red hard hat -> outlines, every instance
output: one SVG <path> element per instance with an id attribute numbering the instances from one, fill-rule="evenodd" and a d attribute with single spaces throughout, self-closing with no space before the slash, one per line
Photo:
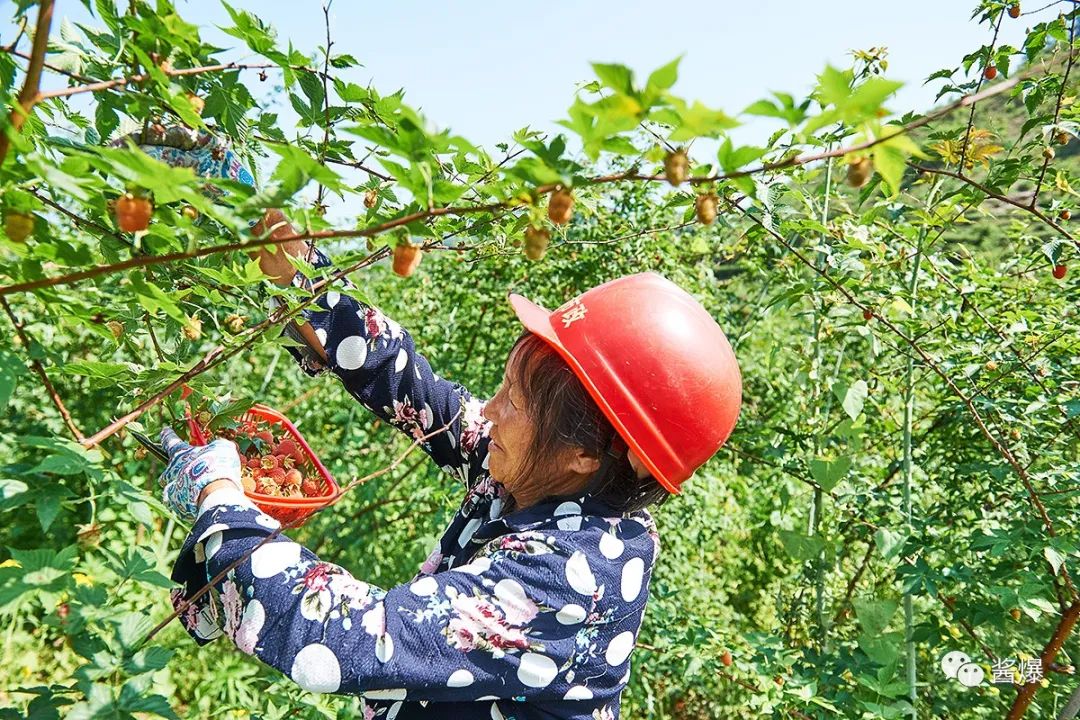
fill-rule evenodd
<path id="1" fill-rule="evenodd" d="M 681 484 L 720 449 L 734 428 L 741 404 L 741 376 L 734 353 L 723 331 L 702 305 L 687 292 L 655 272 L 644 272 L 612 280 L 589 290 L 551 312 L 512 292 L 508 298 L 522 325 L 554 347 L 574 371 L 613 426 L 663 487 L 677 495 Z"/>

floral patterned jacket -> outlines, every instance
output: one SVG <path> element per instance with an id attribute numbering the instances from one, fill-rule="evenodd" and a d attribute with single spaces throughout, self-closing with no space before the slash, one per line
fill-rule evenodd
<path id="1" fill-rule="evenodd" d="M 365 717 L 388 720 L 418 717 L 504 719 L 562 718 L 609 720 L 619 717 L 620 695 L 629 677 L 631 655 L 646 605 L 652 568 L 660 545 L 648 511 L 620 515 L 592 496 L 564 497 L 503 515 L 504 488 L 487 473 L 488 422 L 481 415 L 483 404 L 460 385 L 437 376 L 405 330 L 379 310 L 338 292 L 327 292 L 306 315 L 330 356 L 325 366 L 312 354 L 289 348 L 308 375 L 331 370 L 362 405 L 410 436 L 419 437 L 450 423 L 449 430 L 431 438 L 422 446 L 437 464 L 464 485 L 465 500 L 413 580 L 389 589 L 380 589 L 321 559 L 283 534 L 256 550 L 180 616 L 185 628 L 201 645 L 225 634 L 243 651 L 280 670 L 309 691 L 361 695 L 365 700 Z M 237 491 L 223 489 L 208 496 L 174 566 L 173 604 L 178 605 L 279 526 Z M 315 266 L 330 264 L 320 252 Z M 307 282 L 298 272 L 295 284 Z"/>

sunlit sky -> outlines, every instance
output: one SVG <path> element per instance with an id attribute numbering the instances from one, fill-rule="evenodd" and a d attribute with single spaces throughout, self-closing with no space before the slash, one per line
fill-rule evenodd
<path id="1" fill-rule="evenodd" d="M 889 77 L 906 83 L 890 107 L 898 111 L 924 107 L 933 100 L 939 81 L 923 87 L 924 78 L 941 67 L 957 67 L 963 54 L 990 40 L 991 29 L 969 19 L 976 2 L 960 0 L 906 0 L 902 3 L 860 0 L 713 2 L 614 0 L 579 2 L 552 0 L 541 3 L 436 3 L 413 0 L 378 2 L 335 0 L 330 10 L 334 50 L 353 54 L 364 66 L 343 72 L 361 85 L 371 81 L 385 93 L 404 87 L 408 103 L 418 107 L 440 128 L 447 127 L 489 147 L 525 125 L 550 131 L 572 101 L 576 85 L 594 78 L 589 62 L 620 62 L 633 68 L 639 77 L 683 54 L 677 93 L 734 114 L 773 89 L 805 94 L 826 63 L 847 67 L 852 49 L 883 45 L 889 47 Z M 313 51 L 326 40 L 321 0 L 234 0 L 234 5 L 255 11 L 302 51 Z M 233 57 L 250 55 L 240 42 L 215 27 L 230 24 L 226 10 L 213 0 L 179 1 L 180 14 L 201 26 L 207 41 L 239 50 Z M 1000 40 L 1018 46 L 1028 25 L 1057 13 L 1055 9 L 1003 22 Z M 58 0 L 56 17 L 97 24 L 80 2 Z M 769 130 L 756 120 L 739 134 L 762 137 Z M 12 37 L 7 17 L 0 27 L 5 43 Z"/>
<path id="2" fill-rule="evenodd" d="M 776 89 L 803 97 L 826 64 L 848 68 L 852 49 L 886 45 L 889 51 L 888 77 L 906 83 L 888 107 L 895 112 L 927 109 L 942 81 L 923 86 L 924 79 L 939 68 L 959 66 L 962 56 L 990 40 L 992 29 L 971 19 L 974 0 L 906 0 L 902 3 L 860 0 L 718 2 L 607 0 L 585 2 L 499 3 L 370 2 L 337 0 L 329 8 L 334 52 L 352 53 L 363 65 L 340 72 L 343 77 L 366 86 L 370 81 L 384 94 L 404 87 L 406 101 L 423 112 L 437 129 L 449 128 L 497 154 L 493 144 L 510 139 L 514 131 L 527 125 L 542 131 L 565 131 L 554 122 L 564 116 L 578 86 L 594 78 L 590 62 L 619 62 L 632 67 L 641 81 L 655 68 L 683 55 L 675 93 L 736 115 L 753 101 Z M 321 0 L 234 0 L 235 6 L 250 9 L 276 28 L 281 40 L 312 54 L 326 41 Z M 205 40 L 228 49 L 226 59 L 258 61 L 241 43 L 218 28 L 231 23 L 223 6 L 212 0 L 179 1 L 180 13 L 200 26 Z M 999 42 L 1020 46 L 1026 27 L 1057 14 L 1056 8 L 1003 21 Z M 762 143 L 776 126 L 772 120 L 744 116 L 745 125 L 732 132 L 735 142 Z M 80 2 L 58 0 L 54 31 L 64 16 L 74 22 L 98 24 Z M 287 133 L 296 116 L 279 98 L 269 108 L 279 112 Z M 6 17 L 0 27 L 0 41 L 9 42 L 14 31 Z M 270 90 L 250 77 L 253 90 Z"/>

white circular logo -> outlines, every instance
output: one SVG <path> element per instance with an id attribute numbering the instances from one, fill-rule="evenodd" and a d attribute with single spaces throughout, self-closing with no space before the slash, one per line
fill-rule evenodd
<path id="1" fill-rule="evenodd" d="M 981 684 L 984 679 L 984 671 L 982 667 L 972 662 L 968 662 L 958 669 L 956 677 L 961 684 L 967 687 L 975 687 Z"/>
<path id="2" fill-rule="evenodd" d="M 954 650 L 946 654 L 941 660 L 941 666 L 942 670 L 947 677 L 953 679 L 957 678 L 957 673 L 960 667 L 971 662 L 970 657 L 963 652 Z"/>

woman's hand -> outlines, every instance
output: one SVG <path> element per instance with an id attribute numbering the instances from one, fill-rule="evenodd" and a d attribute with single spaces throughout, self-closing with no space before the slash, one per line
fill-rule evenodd
<path id="1" fill-rule="evenodd" d="M 242 492 L 240 456 L 236 445 L 231 440 L 217 439 L 205 446 L 195 447 L 181 440 L 171 428 L 167 426 L 160 433 L 162 446 L 171 459 L 159 479 L 159 483 L 163 488 L 163 502 L 182 519 L 191 521 L 195 519 L 204 488 L 218 481 L 226 481 Z"/>

